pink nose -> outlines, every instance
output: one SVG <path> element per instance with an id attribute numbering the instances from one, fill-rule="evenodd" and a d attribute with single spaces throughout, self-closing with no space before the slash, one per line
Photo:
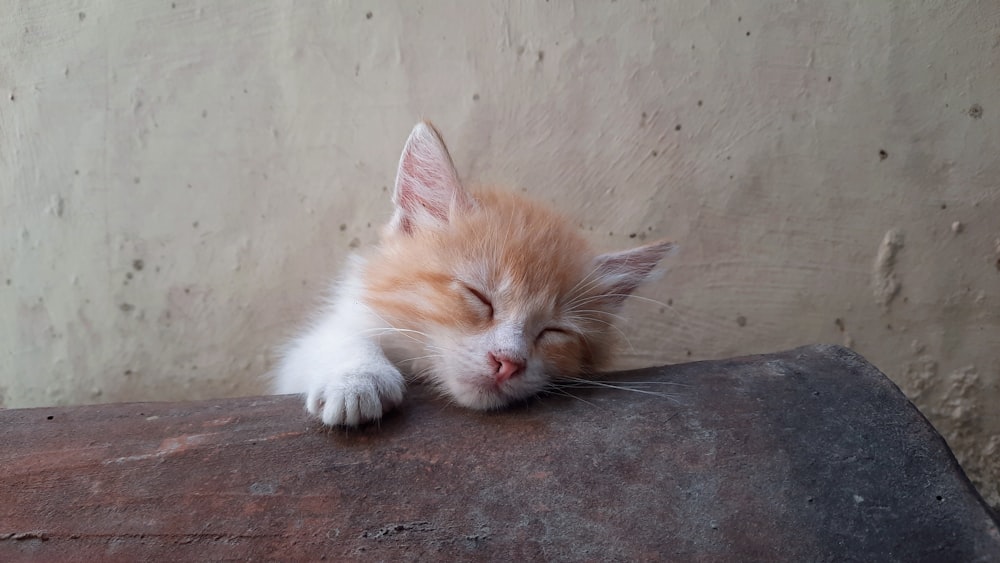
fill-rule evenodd
<path id="1" fill-rule="evenodd" d="M 494 377 L 497 383 L 503 383 L 512 378 L 520 374 L 524 368 L 524 362 L 518 359 L 515 359 L 503 354 L 495 354 L 491 352 L 488 357 L 495 370 Z"/>

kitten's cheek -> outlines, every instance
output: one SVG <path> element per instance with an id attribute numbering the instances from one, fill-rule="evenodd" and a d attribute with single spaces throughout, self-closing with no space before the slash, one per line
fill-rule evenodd
<path id="1" fill-rule="evenodd" d="M 570 344 L 564 346 L 554 347 L 544 353 L 545 361 L 545 372 L 551 376 L 556 375 L 577 375 L 583 368 L 583 359 L 580 354 L 580 350 Z"/>

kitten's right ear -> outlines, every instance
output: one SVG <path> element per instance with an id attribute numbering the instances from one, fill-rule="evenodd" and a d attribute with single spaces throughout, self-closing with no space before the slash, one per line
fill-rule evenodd
<path id="1" fill-rule="evenodd" d="M 617 307 L 642 284 L 650 278 L 659 262 L 676 251 L 676 245 L 668 240 L 654 243 L 624 251 L 599 255 L 595 260 L 594 274 L 598 287 L 607 303 Z"/>
<path id="2" fill-rule="evenodd" d="M 454 213 L 470 207 L 473 203 L 472 197 L 462 187 L 448 151 L 440 135 L 428 121 L 417 123 L 412 131 L 403 150 L 398 168 L 393 199 L 395 211 L 389 225 L 390 231 L 410 234 L 416 229 L 446 225 Z"/>

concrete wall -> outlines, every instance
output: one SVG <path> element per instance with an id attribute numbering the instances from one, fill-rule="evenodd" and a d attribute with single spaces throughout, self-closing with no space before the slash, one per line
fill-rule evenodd
<path id="1" fill-rule="evenodd" d="M 603 249 L 624 248 L 646 238 L 672 236 L 684 246 L 668 275 L 644 293 L 665 306 L 632 303 L 623 367 L 771 351 L 811 342 L 842 342 L 863 353 L 894 379 L 944 433 L 970 474 L 993 504 L 1000 504 L 1000 72 L 1000 7 L 996 2 L 640 1 L 465 2 L 29 1 L 1 0 L 0 42 L 0 404 L 10 407 L 87 402 L 194 398 L 259 393 L 273 346 L 297 325 L 351 248 L 370 246 L 389 211 L 388 192 L 403 139 L 419 116 L 432 118 L 447 137 L 460 172 L 469 179 L 522 186 L 533 196 L 560 205 Z"/>

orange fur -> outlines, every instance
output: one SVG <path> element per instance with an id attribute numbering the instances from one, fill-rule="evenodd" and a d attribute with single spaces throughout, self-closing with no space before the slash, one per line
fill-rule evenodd
<path id="1" fill-rule="evenodd" d="M 598 368 L 607 360 L 615 331 L 611 327 L 614 311 L 599 302 L 600 287 L 589 287 L 584 280 L 592 271 L 595 252 L 569 221 L 547 207 L 513 193 L 492 189 L 472 191 L 475 207 L 452 218 L 447 228 L 404 233 L 387 230 L 377 252 L 368 259 L 363 274 L 366 281 L 365 302 L 396 328 L 423 331 L 428 324 L 481 333 L 493 324 L 465 295 L 460 281 L 485 273 L 479 280 L 493 296 L 496 309 L 524 317 L 528 332 L 540 331 L 554 320 L 576 329 L 557 343 L 543 339 L 534 348 L 548 359 L 555 375 L 573 375 Z M 597 299 L 586 307 L 566 308 L 573 299 Z M 504 292 L 498 283 L 501 275 L 511 280 Z"/>
<path id="2" fill-rule="evenodd" d="M 422 376 L 461 405 L 480 409 L 497 408 L 538 393 L 555 379 L 590 373 L 601 366 L 610 355 L 616 313 L 624 299 L 644 281 L 673 245 L 663 242 L 616 253 L 598 255 L 567 219 L 546 207 L 513 193 L 494 189 L 466 190 L 461 184 L 442 139 L 429 123 L 416 125 L 402 151 L 393 198 L 394 214 L 382 233 L 381 243 L 346 276 L 327 312 L 290 346 L 279 369 L 278 390 L 305 393 L 307 409 L 328 424 L 354 425 L 377 418 L 402 400 L 405 385 L 404 374 Z"/>

